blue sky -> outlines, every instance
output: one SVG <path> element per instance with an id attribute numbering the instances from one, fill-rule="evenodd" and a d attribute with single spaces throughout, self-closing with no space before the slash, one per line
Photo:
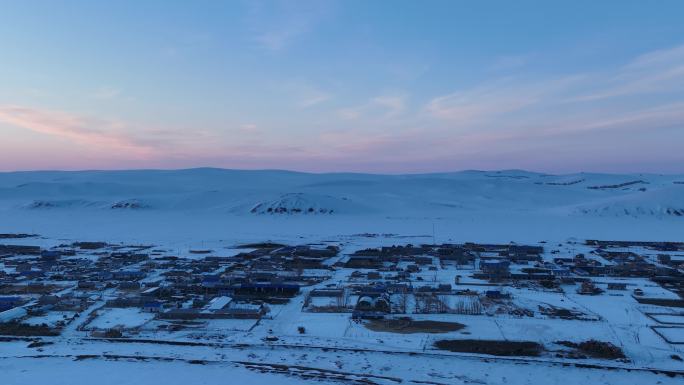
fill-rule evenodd
<path id="1" fill-rule="evenodd" d="M 410 172 L 519 168 L 549 172 L 684 172 L 684 38 L 683 1 L 476 1 L 113 1 L 0 1 L 0 170 L 56 169 L 182 168 L 186 167 L 273 168 L 313 171 Z"/>

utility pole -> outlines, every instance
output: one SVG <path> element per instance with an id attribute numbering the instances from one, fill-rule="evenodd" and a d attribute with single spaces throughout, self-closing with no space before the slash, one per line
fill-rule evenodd
<path id="1" fill-rule="evenodd" d="M 433 245 L 436 245 L 435 234 L 435 226 L 433 222 L 432 227 L 432 231 Z"/>

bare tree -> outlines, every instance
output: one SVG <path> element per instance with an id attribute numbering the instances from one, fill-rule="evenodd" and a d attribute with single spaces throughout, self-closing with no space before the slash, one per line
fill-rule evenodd
<path id="1" fill-rule="evenodd" d="M 446 295 L 440 295 L 436 297 L 436 302 L 437 308 L 439 313 L 447 313 L 450 309 L 449 304 L 448 306 L 449 301 L 449 297 Z"/>
<path id="2" fill-rule="evenodd" d="M 346 299 L 345 290 L 341 290 L 339 294 L 336 297 L 336 304 L 338 308 L 342 308 L 346 307 Z"/>
<path id="3" fill-rule="evenodd" d="M 409 296 L 408 292 L 405 290 L 398 294 L 398 302 L 399 308 L 402 313 L 407 313 L 407 308 L 408 304 Z"/>

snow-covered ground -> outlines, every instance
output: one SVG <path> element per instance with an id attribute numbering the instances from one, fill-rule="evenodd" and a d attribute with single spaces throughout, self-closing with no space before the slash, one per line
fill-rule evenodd
<path id="1" fill-rule="evenodd" d="M 59 322 L 68 323 L 68 321 L 74 317 L 75 313 L 70 311 L 52 311 L 44 315 L 38 316 L 34 316 L 27 319 L 23 322 L 33 325 L 37 325 L 46 324 L 50 326 L 53 326 Z"/>
<path id="2" fill-rule="evenodd" d="M 98 317 L 88 325 L 89 328 L 102 329 L 110 329 L 119 327 L 126 328 L 134 328 L 142 326 L 147 322 L 154 318 L 154 314 L 144 312 L 138 308 L 111 308 L 113 309 L 102 310 L 98 311 Z"/>
<path id="3" fill-rule="evenodd" d="M 330 384 L 334 383 L 399 384 L 538 384 L 541 378 L 545 384 L 557 385 L 606 384 L 680 384 L 681 377 L 671 377 L 649 371 L 629 370 L 608 370 L 545 362 L 526 362 L 513 359 L 485 359 L 424 354 L 397 354 L 367 351 L 343 351 L 332 349 L 291 349 L 265 346 L 246 350 L 237 348 L 165 346 L 146 344 L 127 344 L 115 345 L 99 342 L 81 342 L 45 346 L 40 353 L 25 347 L 26 343 L 0 343 L 0 369 L 3 374 L 3 384 L 17 384 L 84 385 L 96 382 L 100 384 L 145 384 L 152 383 L 179 384 L 223 384 L 227 383 L 266 384 Z M 30 355 L 45 355 L 35 359 Z"/>
<path id="4" fill-rule="evenodd" d="M 0 174 L 0 233 L 36 233 L 29 243 L 46 247 L 76 241 L 148 244 L 176 256 L 203 258 L 190 250 L 212 250 L 213 254 L 229 257 L 239 252 L 235 245 L 268 240 L 290 244 L 331 241 L 342 248 L 342 254 L 367 247 L 440 242 L 556 243 L 566 257 L 589 251 L 581 243 L 582 239 L 601 239 L 684 241 L 684 182 L 684 176 L 575 174 L 557 176 L 518 171 L 484 172 L 414 175 L 310 174 L 276 171 L 247 171 L 196 169 L 175 171 L 37 172 Z M 580 296 L 569 286 L 563 293 L 509 287 L 516 306 L 529 309 L 552 305 L 583 313 L 584 321 L 503 315 L 413 314 L 413 318 L 462 323 L 465 328 L 438 337 L 536 341 L 548 347 L 560 340 L 578 341 L 593 338 L 618 344 L 630 359 L 629 363 L 538 358 L 527 359 L 483 357 L 439 351 L 432 346 L 436 335 L 377 332 L 350 321 L 349 313 L 312 313 L 301 311 L 307 289 L 285 305 L 273 305 L 267 318 L 260 320 L 208 320 L 198 327 L 174 334 L 158 328 L 167 321 L 152 320 L 153 315 L 134 308 L 102 308 L 104 300 L 95 303 L 45 346 L 29 347 L 29 341 L 0 341 L 0 370 L 3 384 L 118 384 L 167 383 L 219 384 L 228 383 L 271 384 L 317 383 L 434 384 L 677 384 L 683 377 L 670 377 L 652 370 L 683 371 L 684 366 L 669 356 L 676 353 L 683 357 L 681 345 L 668 344 L 650 327 L 682 318 L 676 315 L 647 316 L 660 309 L 638 304 L 628 293 L 610 293 L 599 296 Z M 99 314 L 85 329 L 136 328 L 136 338 L 198 343 L 193 346 L 106 342 L 87 338 L 87 333 L 76 329 L 95 308 Z M 452 282 L 456 273 L 462 276 L 459 289 L 479 287 L 468 271 L 456 268 L 416 273 L 424 282 Z M 630 291 L 639 287 L 647 297 L 676 298 L 675 294 L 643 279 L 623 279 Z M 52 323 L 64 318 L 62 314 L 30 317 L 30 324 Z M 349 271 L 336 270 L 324 284 L 336 284 L 347 279 Z M 680 341 L 683 328 L 658 328 L 666 336 Z M 263 342 L 267 335 L 278 335 L 277 343 Z M 316 305 L 330 304 L 330 298 L 316 298 Z M 25 243 L 22 239 L 6 239 L 0 243 Z M 609 370 L 581 365 L 611 366 Z"/>
<path id="5" fill-rule="evenodd" d="M 254 372 L 236 364 L 217 364 L 203 365 L 180 362 L 139 362 L 135 360 L 118 359 L 109 361 L 103 360 L 90 360 L 76 361 L 71 358 L 43 358 L 39 360 L 28 358 L 0 358 L 0 370 L 3 374 L 2 383 L 6 385 L 42 384 L 49 385 L 86 385 L 95 383 L 105 385 L 162 384 L 172 385 L 201 384 L 275 384 L 289 385 L 302 384 L 302 379 L 274 374 Z M 322 385 L 337 383 L 332 381 L 314 381 Z"/>

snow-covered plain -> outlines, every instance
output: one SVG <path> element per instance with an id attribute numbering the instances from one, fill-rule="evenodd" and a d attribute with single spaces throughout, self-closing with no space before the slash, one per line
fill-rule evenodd
<path id="1" fill-rule="evenodd" d="M 519 171 L 472 172 L 414 175 L 310 174 L 281 171 L 245 171 L 212 169 L 170 170 L 0 173 L 0 233 L 39 233 L 30 243 L 48 246 L 74 241 L 152 244 L 175 255 L 195 257 L 189 250 L 210 249 L 221 255 L 236 254 L 235 244 L 268 240 L 292 244 L 332 241 L 350 250 L 396 244 L 428 242 L 530 242 L 565 243 L 569 240 L 604 239 L 684 241 L 684 176 L 579 174 L 558 176 Z M 274 306 L 271 317 L 254 325 L 252 321 L 210 321 L 209 332 L 221 336 L 221 344 L 202 346 L 168 346 L 142 343 L 116 344 L 88 339 L 75 330 L 76 321 L 51 344 L 37 350 L 22 342 L 0 342 L 0 367 L 6 384 L 160 383 L 218 384 L 223 383 L 277 384 L 346 382 L 350 383 L 517 384 L 677 384 L 682 379 L 641 369 L 684 370 L 667 356 L 680 347 L 666 345 L 648 326 L 654 324 L 628 296 L 608 297 L 563 296 L 517 288 L 513 292 L 523 306 L 567 301 L 598 321 L 521 319 L 462 315 L 438 315 L 430 318 L 463 323 L 472 337 L 534 340 L 547 344 L 559 339 L 573 339 L 576 333 L 621 344 L 633 362 L 613 365 L 616 369 L 579 368 L 565 362 L 471 357 L 430 350 L 432 337 L 421 334 L 403 335 L 372 331 L 349 322 L 349 314 L 317 314 L 300 312 L 303 295 L 281 307 Z M 107 327 L 120 324 L 141 328 L 141 338 L 156 327 L 150 316 L 122 309 L 104 312 L 90 327 Z M 288 376 L 278 375 L 275 367 L 250 367 L 246 361 L 288 365 Z M 281 343 L 268 346 L 261 338 L 272 331 L 281 337 Z M 307 336 L 300 336 L 297 327 L 307 326 Z M 680 330 L 666 330 L 678 339 Z M 318 377 L 312 368 L 328 371 Z M 660 288 L 642 287 L 647 294 Z M 566 252 L 586 252 L 579 247 Z"/>

